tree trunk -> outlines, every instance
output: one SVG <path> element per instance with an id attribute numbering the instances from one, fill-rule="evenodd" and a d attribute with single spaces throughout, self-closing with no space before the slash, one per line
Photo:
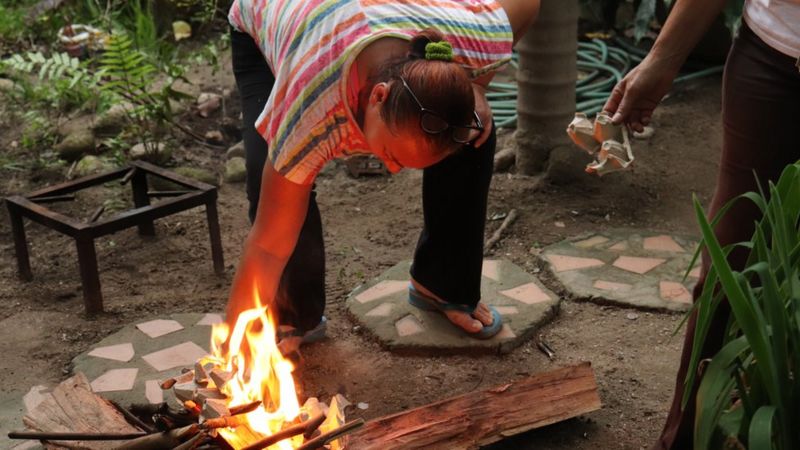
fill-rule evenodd
<path id="1" fill-rule="evenodd" d="M 568 160 L 573 151 L 565 130 L 575 113 L 575 86 L 577 74 L 576 62 L 577 56 L 577 21 L 579 13 L 578 0 L 542 0 L 540 12 L 537 21 L 518 44 L 517 49 L 521 55 L 517 78 L 519 86 L 517 131 L 515 136 L 517 150 L 516 165 L 518 174 L 535 175 L 546 171 L 552 177 L 552 166 L 556 163 L 554 150 L 561 146 Z M 581 166 L 586 163 L 578 160 L 577 174 L 582 172 Z M 574 163 L 570 161 L 569 166 L 575 167 Z"/>

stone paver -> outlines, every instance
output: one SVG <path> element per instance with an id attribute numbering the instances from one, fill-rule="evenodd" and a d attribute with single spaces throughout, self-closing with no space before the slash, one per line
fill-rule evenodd
<path id="1" fill-rule="evenodd" d="M 346 304 L 351 316 L 379 340 L 384 347 L 396 352 L 421 354 L 438 353 L 482 353 L 508 352 L 524 342 L 556 312 L 559 300 L 556 295 L 543 286 L 537 279 L 507 260 L 484 260 L 482 286 L 482 301 L 495 307 L 503 318 L 503 327 L 498 335 L 488 340 L 480 340 L 469 337 L 455 327 L 440 313 L 420 310 L 407 302 L 410 261 L 404 261 L 391 268 L 379 277 L 353 291 L 348 297 Z M 600 261 L 583 261 L 583 267 L 604 263 Z"/>
<path id="2" fill-rule="evenodd" d="M 204 356 L 209 348 L 211 327 L 207 325 L 222 317 L 218 314 L 175 314 L 170 316 L 145 323 L 151 324 L 147 330 L 156 330 L 156 337 L 151 337 L 140 329 L 141 323 L 129 325 L 98 343 L 88 352 L 78 356 L 73 361 L 73 372 L 83 372 L 91 382 L 92 388 L 103 396 L 123 404 L 136 403 L 158 403 L 162 401 L 175 402 L 173 394 L 162 392 L 159 385 L 160 381 L 180 374 L 181 368 L 192 367 L 198 358 Z M 128 361 L 124 361 L 91 355 L 99 349 L 121 349 L 130 344 L 134 353 Z M 164 334 L 164 330 L 173 330 Z"/>
<path id="3" fill-rule="evenodd" d="M 572 297 L 641 308 L 686 311 L 691 305 L 691 288 L 699 276 L 699 268 L 694 267 L 685 281 L 683 277 L 687 270 L 698 240 L 684 236 L 638 230 L 613 230 L 577 236 L 547 247 L 541 252 L 540 257 L 558 282 L 562 284 Z"/>

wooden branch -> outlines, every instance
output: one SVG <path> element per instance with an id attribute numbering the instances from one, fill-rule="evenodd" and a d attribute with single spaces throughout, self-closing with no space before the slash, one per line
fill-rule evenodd
<path id="1" fill-rule="evenodd" d="M 143 432 L 129 433 L 124 434 L 116 433 L 93 433 L 71 432 L 48 432 L 26 431 L 13 431 L 8 433 L 9 439 L 60 441 L 104 441 L 127 440 L 142 437 L 147 434 Z"/>
<path id="2" fill-rule="evenodd" d="M 508 214 L 505 219 L 501 225 L 486 242 L 484 246 L 484 255 L 489 254 L 494 246 L 501 238 L 503 233 L 518 217 L 518 213 L 516 209 L 512 209 Z"/>
<path id="3" fill-rule="evenodd" d="M 363 450 L 426 449 L 430 450 L 441 449 L 454 450 L 479 448 L 509 436 L 558 422 L 597 410 L 601 405 L 594 376 L 590 363 L 586 362 L 579 365 L 547 372 L 491 389 L 463 395 L 368 422 L 365 427 L 350 436 L 348 448 Z"/>

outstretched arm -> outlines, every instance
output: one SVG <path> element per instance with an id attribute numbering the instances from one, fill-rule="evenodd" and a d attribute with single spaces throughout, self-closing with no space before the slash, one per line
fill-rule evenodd
<path id="1" fill-rule="evenodd" d="M 293 184 L 276 171 L 268 161 L 263 173 L 261 190 L 257 216 L 246 241 L 242 257 L 234 279 L 226 311 L 226 321 L 232 328 L 240 312 L 255 307 L 253 295 L 256 288 L 263 305 L 272 305 L 285 266 L 294 249 L 306 216 L 312 186 Z"/>
<path id="2" fill-rule="evenodd" d="M 603 109 L 612 115 L 614 123 L 628 123 L 635 131 L 641 131 L 650 121 L 653 111 L 670 88 L 675 77 L 688 55 L 724 7 L 726 0 L 678 0 L 675 5 L 651 50 L 641 63 L 627 74 L 616 86 Z"/>

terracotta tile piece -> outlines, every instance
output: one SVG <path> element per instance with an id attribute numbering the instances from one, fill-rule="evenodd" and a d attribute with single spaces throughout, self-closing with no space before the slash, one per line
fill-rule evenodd
<path id="1" fill-rule="evenodd" d="M 390 315 L 392 308 L 392 303 L 383 303 L 365 314 L 366 316 L 375 317 L 386 317 Z"/>
<path id="2" fill-rule="evenodd" d="M 645 250 L 649 250 L 673 252 L 678 252 L 682 253 L 686 251 L 670 236 L 664 235 L 644 238 L 643 243 L 643 247 Z"/>
<path id="3" fill-rule="evenodd" d="M 612 291 L 626 291 L 631 289 L 632 285 L 624 283 L 613 282 L 609 281 L 601 280 L 596 280 L 593 285 L 594 288 L 603 290 Z"/>
<path id="4" fill-rule="evenodd" d="M 119 361 L 123 362 L 127 362 L 131 360 L 135 354 L 134 349 L 131 343 L 123 343 L 123 344 L 101 347 L 95 349 L 88 353 L 89 356 Z"/>
<path id="5" fill-rule="evenodd" d="M 138 371 L 138 368 L 127 368 L 123 369 L 113 369 L 106 372 L 102 375 L 91 382 L 92 391 L 98 393 L 102 392 L 123 391 L 128 391 L 132 389 L 134 385 Z"/>
<path id="6" fill-rule="evenodd" d="M 500 278 L 499 273 L 499 262 L 496 260 L 484 260 L 482 268 L 482 276 L 486 277 L 495 281 L 499 281 Z"/>
<path id="7" fill-rule="evenodd" d="M 518 308 L 514 306 L 495 306 L 495 308 L 501 316 L 512 315 L 518 314 L 519 312 Z"/>
<path id="8" fill-rule="evenodd" d="M 138 329 L 152 338 L 156 338 L 183 329 L 183 326 L 175 320 L 170 320 L 159 319 L 135 325 Z"/>
<path id="9" fill-rule="evenodd" d="M 384 280 L 362 292 L 355 297 L 357 301 L 363 304 L 393 294 L 406 290 L 408 287 L 408 281 L 388 280 Z"/>
<path id="10" fill-rule="evenodd" d="M 574 246 L 580 248 L 591 248 L 609 241 L 608 237 L 598 235 L 573 243 Z"/>
<path id="11" fill-rule="evenodd" d="M 546 256 L 556 272 L 560 272 L 600 266 L 604 265 L 604 262 L 600 260 L 592 258 L 586 258 L 552 254 Z"/>
<path id="12" fill-rule="evenodd" d="M 665 259 L 655 258 L 649 258 L 625 256 L 621 256 L 612 264 L 614 266 L 627 271 L 639 274 L 644 274 L 665 262 Z"/>
<path id="13" fill-rule="evenodd" d="M 628 249 L 628 242 L 626 241 L 622 241 L 615 244 L 608 248 L 609 250 L 616 251 L 624 251 Z"/>
<path id="14" fill-rule="evenodd" d="M 399 336 L 403 337 L 412 335 L 420 333 L 424 331 L 423 325 L 412 315 L 407 315 L 395 323 L 395 326 Z"/>
<path id="15" fill-rule="evenodd" d="M 199 321 L 194 326 L 208 326 L 215 325 L 221 323 L 223 319 L 221 314 L 208 313 Z"/>
<path id="16" fill-rule="evenodd" d="M 155 404 L 162 403 L 164 400 L 163 390 L 161 389 L 160 384 L 158 380 L 148 380 L 145 384 L 145 395 L 147 399 L 151 404 Z"/>
<path id="17" fill-rule="evenodd" d="M 184 343 L 151 353 L 141 357 L 157 371 L 162 371 L 177 367 L 192 367 L 197 360 L 209 353 L 194 342 L 184 342 Z"/>
<path id="18" fill-rule="evenodd" d="M 536 283 L 532 282 L 508 290 L 500 291 L 501 294 L 521 302 L 529 305 L 550 300 L 550 298 Z"/>
<path id="19" fill-rule="evenodd" d="M 664 281 L 662 280 L 659 285 L 661 298 L 667 301 L 673 301 L 681 303 L 692 304 L 692 296 L 691 294 L 682 283 L 670 281 Z"/>

